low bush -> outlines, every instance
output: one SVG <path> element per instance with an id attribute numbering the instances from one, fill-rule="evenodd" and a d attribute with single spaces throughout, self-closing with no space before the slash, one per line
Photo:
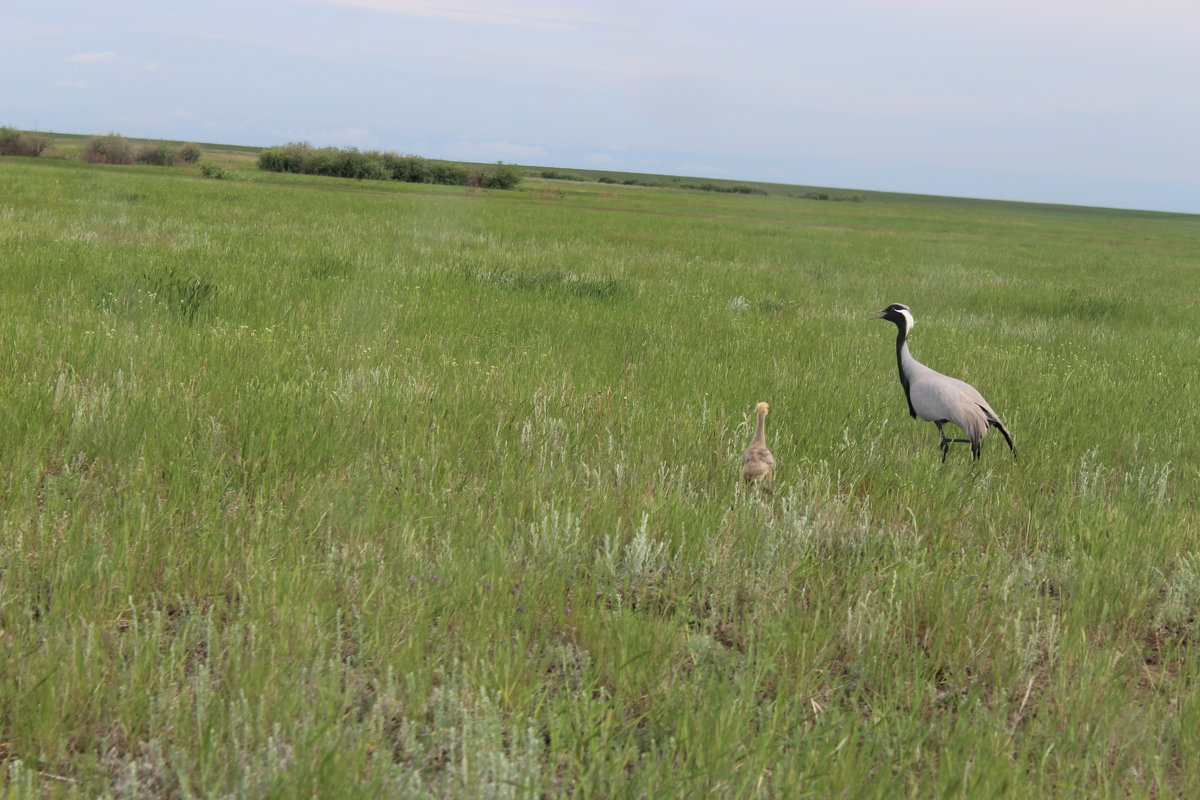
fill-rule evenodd
<path id="1" fill-rule="evenodd" d="M 558 170 L 549 169 L 540 171 L 540 177 L 547 179 L 551 179 L 573 181 L 586 181 L 588 179 L 576 174 L 562 172 Z"/>
<path id="2" fill-rule="evenodd" d="M 434 162 L 430 165 L 428 182 L 443 185 L 468 185 L 468 170 L 464 165 L 448 162 Z"/>
<path id="3" fill-rule="evenodd" d="M 523 179 L 523 173 L 518 166 L 499 163 L 494 169 L 470 170 L 464 165 L 452 162 L 432 161 L 416 156 L 402 155 L 391 152 L 361 151 L 356 148 L 315 148 L 304 141 L 261 150 L 258 160 L 259 169 L 267 171 L 286 172 L 370 180 L 391 180 L 407 182 L 452 185 L 468 185 L 489 188 L 513 189 Z"/>
<path id="4" fill-rule="evenodd" d="M 4 126 L 0 128 L 0 154 L 8 155 L 15 154 L 10 151 L 15 145 L 21 134 L 14 128 Z"/>
<path id="5" fill-rule="evenodd" d="M 134 152 L 132 146 L 126 138 L 116 133 L 110 133 L 103 136 L 94 136 L 89 138 L 80 154 L 82 160 L 93 163 L 114 164 L 132 164 L 134 160 Z"/>
<path id="6" fill-rule="evenodd" d="M 38 134 L 22 133 L 11 127 L 0 127 L 0 155 L 8 155 L 34 157 L 39 156 L 50 146 L 48 137 Z"/>
<path id="7" fill-rule="evenodd" d="M 176 158 L 179 163 L 188 165 L 197 163 L 202 156 L 203 152 L 199 145 L 193 142 L 189 142 L 180 146 L 176 154 Z"/>
<path id="8" fill-rule="evenodd" d="M 200 165 L 200 172 L 203 177 L 213 179 L 223 179 L 225 176 L 225 171 L 221 166 L 211 163 L 205 163 Z"/>
<path id="9" fill-rule="evenodd" d="M 818 191 L 810 191 L 803 195 L 804 199 L 839 202 L 850 202 L 861 203 L 865 201 L 864 195 L 856 194 L 837 196 L 830 195 L 828 192 Z"/>
<path id="10" fill-rule="evenodd" d="M 259 170 L 298 173 L 304 172 L 306 154 L 313 148 L 307 143 L 289 143 L 285 145 L 265 149 L 261 151 L 258 160 Z"/>
<path id="11" fill-rule="evenodd" d="M 719 184 L 711 181 L 707 181 L 699 184 L 681 184 L 681 188 L 723 193 L 730 193 L 760 195 L 766 195 L 769 193 L 765 189 L 740 184 L 736 185 L 731 185 Z"/>
<path id="12" fill-rule="evenodd" d="M 389 176 L 377 153 L 362 152 L 353 147 L 341 150 L 329 148 L 327 159 L 329 174 L 346 178 L 380 180 L 388 180 Z"/>
<path id="13" fill-rule="evenodd" d="M 390 152 L 380 154 L 380 161 L 391 180 L 404 182 L 421 183 L 429 182 L 429 163 L 421 157 L 408 155 L 400 155 Z"/>
<path id="14" fill-rule="evenodd" d="M 137 147 L 134 154 L 135 163 L 157 166 L 172 166 L 176 160 L 176 152 L 162 142 L 141 144 Z"/>
<path id="15" fill-rule="evenodd" d="M 79 153 L 78 159 L 92 163 L 113 164 L 140 164 L 158 166 L 173 166 L 177 164 L 195 164 L 203 153 L 197 143 L 187 143 L 175 148 L 164 142 L 147 142 L 135 145 L 118 133 L 110 133 L 102 136 L 92 136 L 87 139 Z M 46 137 L 37 136 L 38 155 L 48 144 Z M 0 134 L 1 142 L 4 134 Z"/>
<path id="16" fill-rule="evenodd" d="M 483 172 L 480 185 L 484 188 L 495 189 L 513 189 L 521 183 L 524 173 L 520 168 L 514 165 L 497 162 L 496 166 Z"/>

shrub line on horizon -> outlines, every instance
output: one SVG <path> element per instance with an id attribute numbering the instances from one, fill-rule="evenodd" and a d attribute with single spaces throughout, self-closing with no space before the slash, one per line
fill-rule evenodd
<path id="1" fill-rule="evenodd" d="M 329 147 L 317 148 L 306 142 L 293 142 L 285 145 L 267 148 L 260 153 L 257 164 L 260 170 L 358 179 L 468 186 L 477 188 L 512 189 L 520 184 L 524 176 L 520 168 L 515 165 L 498 162 L 495 167 L 487 169 L 469 167 L 460 163 L 430 160 L 419 156 L 377 151 L 361 151 L 354 147 L 340 148 Z"/>

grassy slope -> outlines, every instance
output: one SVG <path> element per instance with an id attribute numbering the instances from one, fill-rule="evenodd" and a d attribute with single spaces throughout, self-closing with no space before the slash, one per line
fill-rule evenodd
<path id="1" fill-rule="evenodd" d="M 1197 218 L 896 198 L 854 204 L 535 181 L 519 192 L 492 193 L 237 172 L 230 181 L 203 181 L 189 171 L 6 159 L 0 163 L 4 293 L 0 294 L 0 492 L 0 760 L 8 761 L 8 794 L 357 794 L 653 796 L 1189 796 L 1200 790 L 1197 512 Z M 1021 462 L 991 437 L 977 466 L 960 450 L 941 466 L 933 426 L 909 420 L 895 373 L 892 327 L 865 316 L 891 300 L 911 303 L 919 321 L 911 346 L 925 363 L 976 383 L 1015 431 Z M 735 480 L 755 401 L 771 401 L 768 436 L 781 468 L 773 498 L 744 497 Z"/>

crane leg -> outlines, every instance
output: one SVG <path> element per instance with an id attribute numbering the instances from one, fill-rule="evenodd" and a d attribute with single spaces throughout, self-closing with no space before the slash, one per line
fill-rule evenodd
<path id="1" fill-rule="evenodd" d="M 949 446 L 952 443 L 968 443 L 975 444 L 969 439 L 958 438 L 952 439 L 945 436 L 943 428 L 944 422 L 937 422 L 936 424 L 941 437 L 940 446 L 942 453 L 942 463 L 944 463 L 948 454 Z M 973 448 L 974 457 L 979 458 L 978 450 Z"/>

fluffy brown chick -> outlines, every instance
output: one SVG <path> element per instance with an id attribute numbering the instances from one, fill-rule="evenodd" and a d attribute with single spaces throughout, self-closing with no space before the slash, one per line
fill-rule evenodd
<path id="1" fill-rule="evenodd" d="M 759 402 L 756 407 L 757 419 L 755 434 L 742 456 L 743 467 L 742 472 L 745 482 L 767 485 L 774 478 L 775 464 L 774 457 L 766 445 L 765 436 L 765 419 L 769 410 L 769 405 L 765 402 Z"/>

